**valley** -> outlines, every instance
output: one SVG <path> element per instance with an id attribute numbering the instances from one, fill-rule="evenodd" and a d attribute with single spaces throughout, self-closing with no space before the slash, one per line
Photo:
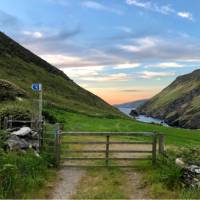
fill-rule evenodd
<path id="1" fill-rule="evenodd" d="M 184 162 L 195 165 L 199 165 L 199 146 L 200 142 L 199 119 L 199 70 L 179 78 L 161 93 L 149 100 L 144 100 L 137 102 L 132 102 L 125 105 L 117 105 L 118 108 L 122 108 L 126 110 L 119 110 L 77 84 L 61 71 L 40 58 L 4 34 L 0 33 L 0 112 L 1 121 L 0 140 L 1 166 L 0 177 L 0 198 L 4 199 L 23 198 L 27 199 L 34 198 L 52 198 L 52 191 L 55 191 L 54 198 L 60 198 L 60 192 L 63 198 L 87 199 L 134 198 L 155 198 L 159 199 L 161 194 L 165 198 L 197 198 L 199 194 L 198 188 L 191 192 L 190 188 L 181 188 L 183 173 L 183 169 L 175 164 L 175 160 L 181 156 Z M 84 169 L 77 168 L 65 172 L 57 168 L 55 141 L 57 132 L 55 128 L 58 124 L 62 124 L 64 131 L 87 132 L 151 132 L 164 135 L 166 151 L 164 155 L 158 155 L 156 167 L 150 161 L 133 161 L 130 169 L 124 170 L 119 167 L 88 168 Z M 47 142 L 40 151 L 31 147 L 21 149 L 9 149 L 6 142 L 11 134 L 9 129 L 3 129 L 5 118 L 11 117 L 16 120 L 31 120 L 38 115 L 37 93 L 31 90 L 32 83 L 43 83 L 43 108 L 42 113 L 44 117 L 43 126 L 43 137 L 49 135 L 52 147 Z M 126 115 L 130 108 L 136 108 L 141 115 L 135 120 Z M 139 142 L 134 136 L 120 136 L 117 142 Z M 153 118 L 165 119 L 170 125 L 184 127 L 180 128 L 161 126 L 160 121 Z M 96 135 L 95 140 L 102 142 Z M 93 146 L 95 150 L 100 146 Z M 67 172 L 72 173 L 67 177 Z M 19 127 L 11 127 L 18 130 Z M 67 150 L 71 150 L 68 144 Z M 119 144 L 116 148 L 122 148 Z M 142 149 L 148 148 L 144 145 Z M 57 183 L 60 187 L 56 189 Z M 73 179 L 72 183 L 68 181 Z M 144 139 L 141 135 L 140 139 Z"/>

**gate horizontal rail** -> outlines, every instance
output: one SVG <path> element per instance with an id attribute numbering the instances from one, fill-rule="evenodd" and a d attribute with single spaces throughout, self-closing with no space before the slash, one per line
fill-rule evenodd
<path id="1" fill-rule="evenodd" d="M 61 159 L 68 160 L 151 160 L 151 158 L 77 158 L 71 157 L 73 158 L 68 157 L 67 158 L 63 158 Z"/>
<path id="2" fill-rule="evenodd" d="M 85 142 L 78 141 L 74 142 L 62 142 L 62 144 L 84 144 L 82 145 L 87 144 L 93 144 L 91 145 L 99 144 L 107 144 L 107 142 Z M 139 142 L 109 142 L 109 144 L 152 144 L 152 142 L 141 142 L 137 141 Z"/>
<path id="3" fill-rule="evenodd" d="M 63 161 L 70 160 L 76 160 L 80 161 L 85 160 L 105 160 L 106 164 L 107 167 L 110 160 L 125 160 L 129 161 L 134 160 L 152 160 L 153 165 L 154 164 L 156 163 L 157 151 L 157 143 L 158 141 L 159 149 L 159 153 L 164 153 L 164 137 L 162 134 L 158 134 L 153 132 L 64 132 L 56 131 L 56 142 L 57 146 L 56 151 L 56 157 L 58 165 L 59 165 L 61 160 Z M 70 150 L 72 149 L 67 150 L 67 149 L 63 151 L 64 156 L 63 154 L 61 157 L 60 147 L 61 143 L 63 145 L 94 145 L 98 144 L 101 145 L 105 145 L 105 150 L 100 149 L 90 150 Z M 113 150 L 110 149 L 110 145 L 117 145 L 115 144 L 125 145 L 123 144 L 132 145 L 152 145 L 151 150 L 117 150 L 113 149 Z M 69 136 L 78 136 L 82 137 L 87 136 L 104 136 L 106 137 L 106 141 L 62 141 L 62 138 Z M 153 139 L 151 140 L 153 141 L 110 141 L 110 140 L 111 135 L 112 137 L 119 136 L 148 136 Z M 113 153 L 144 153 L 150 153 L 153 155 L 150 157 L 128 157 L 130 158 L 124 157 L 111 157 L 109 156 Z M 74 153 L 87 153 L 91 154 L 96 153 L 104 153 L 106 157 L 66 157 L 65 153 L 66 154 L 72 154 Z"/>
<path id="4" fill-rule="evenodd" d="M 157 133 L 149 132 L 62 132 L 62 135 L 77 136 L 85 136 L 83 135 L 88 136 L 152 136 L 156 134 Z"/>
<path id="5" fill-rule="evenodd" d="M 152 153 L 152 151 L 138 150 L 120 150 L 122 151 L 118 150 L 111 150 L 108 152 L 113 153 Z M 70 151 L 65 151 L 65 153 L 104 153 L 107 151 L 105 150 L 68 150 Z"/>

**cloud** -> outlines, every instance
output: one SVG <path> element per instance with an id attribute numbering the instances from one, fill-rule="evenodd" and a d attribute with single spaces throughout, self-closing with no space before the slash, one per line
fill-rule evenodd
<path id="1" fill-rule="evenodd" d="M 146 71 L 142 71 L 144 72 L 139 72 L 139 77 L 146 79 L 157 78 L 161 79 L 159 78 L 163 77 L 168 77 L 175 76 L 175 73 L 171 72 L 160 72 Z"/>
<path id="2" fill-rule="evenodd" d="M 172 15 L 170 14 L 177 15 L 179 17 L 184 18 L 189 20 L 193 20 L 193 17 L 191 13 L 187 12 L 178 12 L 169 5 L 159 5 L 155 3 L 153 3 L 150 1 L 133 0 L 126 0 L 126 2 L 129 6 L 130 5 L 138 7 L 155 12 L 160 13 L 166 15 Z"/>
<path id="3" fill-rule="evenodd" d="M 184 64 L 180 64 L 175 62 L 163 62 L 165 63 L 161 63 L 152 65 L 148 65 L 147 68 L 151 67 L 164 68 L 162 69 L 173 68 L 181 68 L 186 66 Z"/>
<path id="4" fill-rule="evenodd" d="M 121 90 L 121 92 L 134 93 L 143 92 L 145 90 L 132 89 L 123 89 L 125 90 Z"/>
<path id="5" fill-rule="evenodd" d="M 124 13 L 120 10 L 110 7 L 108 7 L 100 3 L 98 3 L 94 1 L 85 1 L 87 2 L 83 2 L 82 5 L 84 7 L 91 9 L 93 9 L 101 11 L 105 11 L 110 12 L 121 15 L 122 14 Z"/>
<path id="6" fill-rule="evenodd" d="M 104 66 L 108 68 L 123 69 L 128 69 L 138 67 L 140 62 L 142 66 L 149 62 L 158 64 L 155 66 L 148 66 L 151 67 L 170 68 L 181 67 L 173 64 L 176 62 L 182 62 L 190 60 L 196 60 L 200 58 L 200 42 L 198 39 L 192 40 L 189 38 L 183 38 L 179 36 L 167 38 L 168 37 L 154 36 L 150 35 L 150 36 L 139 37 L 139 36 L 130 38 L 126 40 L 110 42 L 107 39 L 105 43 L 95 38 L 95 40 L 90 40 L 90 43 L 84 42 L 81 43 L 76 41 L 76 35 L 80 34 L 80 28 L 76 28 L 69 31 L 63 30 L 54 33 L 46 31 L 46 32 L 38 30 L 32 31 L 42 33 L 43 37 L 41 38 L 34 38 L 29 36 L 23 37 L 19 37 L 19 42 L 23 44 L 27 48 L 31 50 L 51 63 L 59 68 L 72 67 Z M 160 63 L 167 63 L 168 66 L 162 64 L 159 66 Z"/>
<path id="7" fill-rule="evenodd" d="M 55 33 L 44 32 L 38 31 L 22 31 L 22 34 L 26 36 L 28 36 L 28 38 L 24 38 L 24 42 L 32 43 L 32 42 L 34 43 L 38 41 L 41 45 L 41 42 L 52 42 L 50 43 L 62 41 L 63 45 L 64 43 L 64 42 L 70 38 L 74 37 L 79 34 L 81 33 L 81 31 L 80 27 L 75 27 L 77 28 L 66 30 L 64 29 L 59 31 Z M 32 39 L 34 40 L 29 40 Z"/>
<path id="8" fill-rule="evenodd" d="M 95 9 L 98 10 L 106 10 L 107 8 L 101 4 L 96 2 L 91 1 L 87 1 L 82 4 L 84 7 Z"/>
<path id="9" fill-rule="evenodd" d="M 187 12 L 179 12 L 176 14 L 180 17 L 188 19 L 192 21 L 193 21 L 193 17 L 191 13 Z"/>
<path id="10" fill-rule="evenodd" d="M 179 61 L 180 62 L 184 62 L 184 60 L 192 60 L 199 59 L 200 55 L 200 42 L 198 39 L 192 40 L 187 39 L 179 37 L 171 39 L 172 38 L 160 37 L 144 37 L 126 41 L 121 44 L 116 45 L 114 49 L 110 50 L 113 54 L 118 55 L 125 58 L 131 62 L 137 62 L 141 63 L 148 62 L 175 62 Z"/>
<path id="11" fill-rule="evenodd" d="M 120 30 L 126 33 L 132 33 L 132 29 L 130 27 L 122 26 L 118 26 L 120 27 L 116 27 L 116 29 Z"/>
<path id="12" fill-rule="evenodd" d="M 98 66 L 99 64 L 92 61 L 88 59 L 86 59 L 82 57 L 75 56 L 71 56 L 59 54 L 42 54 L 44 55 L 40 55 L 43 59 L 60 68 L 72 67 L 84 67 L 84 68 L 88 66 L 92 67 L 94 66 Z M 75 68 L 77 69 L 79 68 Z"/>
<path id="13" fill-rule="evenodd" d="M 74 79 L 78 79 L 79 81 L 94 82 L 102 82 L 119 81 L 125 81 L 129 79 L 130 77 L 126 73 L 122 73 L 106 74 L 104 72 L 105 67 L 101 66 L 92 66 L 88 67 L 77 67 L 65 68 L 61 69 L 71 78 Z"/>
<path id="14" fill-rule="evenodd" d="M 87 77 L 80 79 L 86 81 L 100 82 L 104 82 L 117 81 L 128 81 L 126 80 L 130 79 L 129 75 L 124 73 L 118 73 L 114 74 L 106 75 L 101 76 L 103 75 L 99 75 L 95 77 Z"/>
<path id="15" fill-rule="evenodd" d="M 69 6 L 69 4 L 70 4 L 68 0 L 47 0 L 48 2 L 61 5 L 62 6 Z"/>
<path id="16" fill-rule="evenodd" d="M 139 63 L 126 63 L 122 64 L 119 64 L 112 68 L 115 69 L 128 69 L 140 67 L 142 65 Z"/>
<path id="17" fill-rule="evenodd" d="M 143 8 L 149 10 L 153 11 L 167 15 L 172 13 L 175 11 L 169 6 L 171 5 L 167 5 L 159 6 L 155 3 L 153 3 L 149 1 L 132 0 L 126 0 L 126 2 L 128 5 L 132 5 Z"/>
<path id="18" fill-rule="evenodd" d="M 129 45 L 118 45 L 118 48 L 126 51 L 135 53 L 136 52 L 140 52 L 147 49 L 154 47 L 156 44 L 157 40 L 155 40 L 155 38 L 146 37 L 144 38 L 140 38 L 133 41 L 136 44 L 131 45 L 133 44 Z"/>
<path id="19" fill-rule="evenodd" d="M 50 35 L 46 37 L 44 37 L 44 40 L 55 41 L 63 41 L 75 36 L 81 33 L 81 31 L 80 27 L 76 27 L 75 29 L 67 30 L 62 30 L 58 32 L 55 34 Z"/>
<path id="20" fill-rule="evenodd" d="M 73 67 L 63 68 L 62 71 L 63 71 L 68 75 L 73 78 L 84 78 L 91 77 L 99 75 L 99 73 L 103 71 L 104 67 L 102 66 L 92 66 L 88 67 Z"/>
<path id="21" fill-rule="evenodd" d="M 34 32 L 28 31 L 23 31 L 23 34 L 26 36 L 30 36 L 30 37 L 38 39 L 38 38 L 42 38 L 43 36 L 43 34 L 41 32 L 35 31 L 36 32 L 32 31 Z"/>

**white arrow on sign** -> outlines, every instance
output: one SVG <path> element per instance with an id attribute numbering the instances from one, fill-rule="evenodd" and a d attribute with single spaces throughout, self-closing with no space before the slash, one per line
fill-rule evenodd
<path id="1" fill-rule="evenodd" d="M 34 83 L 33 85 L 32 83 L 32 90 L 37 91 L 41 91 L 42 89 L 42 84 L 38 83 Z"/>

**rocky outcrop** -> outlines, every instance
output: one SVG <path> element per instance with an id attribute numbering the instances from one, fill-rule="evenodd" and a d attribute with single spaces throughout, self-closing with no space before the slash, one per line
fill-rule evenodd
<path id="1" fill-rule="evenodd" d="M 131 116 L 133 117 L 137 117 L 138 115 L 138 114 L 137 110 L 133 109 L 132 109 L 130 113 Z"/>
<path id="2" fill-rule="evenodd" d="M 39 143 L 38 139 L 39 137 L 38 133 L 32 130 L 28 127 L 23 127 L 19 129 L 19 130 L 11 132 L 8 138 L 5 143 L 7 148 L 12 151 L 17 150 L 25 150 L 31 148 L 35 149 L 35 150 L 39 151 Z"/>
<path id="3" fill-rule="evenodd" d="M 14 84 L 8 81 L 5 80 L 1 80 L 0 78 L 0 101 L 13 100 L 14 100 L 18 97 L 24 97 L 26 96 L 26 92 L 25 91 Z"/>
<path id="4" fill-rule="evenodd" d="M 196 70 L 190 74 L 178 77 L 174 82 L 150 100 L 148 101 L 142 106 L 138 110 L 138 112 L 149 116 L 162 119 L 168 124 L 172 126 L 176 126 L 185 128 L 200 129 L 200 70 Z"/>

